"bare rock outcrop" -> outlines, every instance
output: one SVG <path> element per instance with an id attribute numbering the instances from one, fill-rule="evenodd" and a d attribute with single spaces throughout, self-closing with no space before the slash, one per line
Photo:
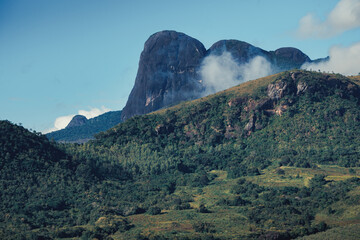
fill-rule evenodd
<path id="1" fill-rule="evenodd" d="M 183 33 L 172 31 L 162 31 L 152 35 L 146 42 L 143 50 L 141 54 L 136 80 L 125 107 L 122 112 L 122 120 L 125 120 L 135 115 L 141 115 L 169 106 L 176 104 L 182 101 L 198 98 L 202 87 L 198 80 L 197 73 L 197 69 L 206 53 L 206 49 L 201 42 Z"/>
<path id="2" fill-rule="evenodd" d="M 267 88 L 267 94 L 270 99 L 275 100 L 281 99 L 285 94 L 288 87 L 288 83 L 284 81 L 280 81 L 273 84 L 269 84 Z"/>

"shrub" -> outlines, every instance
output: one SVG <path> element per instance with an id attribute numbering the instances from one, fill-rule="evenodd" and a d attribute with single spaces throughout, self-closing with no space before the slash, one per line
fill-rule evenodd
<path id="1" fill-rule="evenodd" d="M 203 213 L 210 213 L 210 212 L 206 207 L 204 204 L 200 204 L 199 208 L 197 210 L 198 212 Z"/>
<path id="2" fill-rule="evenodd" d="M 202 222 L 199 222 L 192 224 L 192 226 L 196 232 L 207 233 L 212 233 L 216 232 L 213 225 L 210 223 Z"/>
<path id="3" fill-rule="evenodd" d="M 150 207 L 147 211 L 147 213 L 150 215 L 157 215 L 161 214 L 161 210 L 160 208 L 156 206 L 154 206 Z"/>

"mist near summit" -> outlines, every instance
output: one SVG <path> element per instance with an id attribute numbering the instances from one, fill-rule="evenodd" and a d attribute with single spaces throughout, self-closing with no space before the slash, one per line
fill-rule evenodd
<path id="1" fill-rule="evenodd" d="M 224 90 L 237 85 L 244 82 L 255 79 L 270 75 L 270 74 L 274 73 L 271 64 L 268 60 L 261 56 L 257 56 L 249 60 L 249 62 L 243 64 L 239 64 L 233 57 L 230 52 L 225 51 L 220 55 L 210 55 L 204 58 L 199 71 L 201 79 L 201 82 L 205 88 L 204 96 Z"/>
<path id="2" fill-rule="evenodd" d="M 322 61 L 318 63 L 306 63 L 300 68 L 310 70 L 317 70 L 325 72 L 333 72 L 338 73 L 349 76 L 350 75 L 358 75 L 360 72 L 360 41 L 347 47 L 341 46 L 333 46 L 329 51 L 329 60 L 325 61 Z"/>

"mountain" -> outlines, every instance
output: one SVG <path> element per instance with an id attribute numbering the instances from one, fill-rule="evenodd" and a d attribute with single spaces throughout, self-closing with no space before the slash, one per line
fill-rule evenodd
<path id="1" fill-rule="evenodd" d="M 106 130 L 125 120 L 137 115 L 141 115 L 178 104 L 183 101 L 196 99 L 208 94 L 209 92 L 201 77 L 199 71 L 206 57 L 211 56 L 220 56 L 225 52 L 229 52 L 239 66 L 248 63 L 257 56 L 261 56 L 269 63 L 272 73 L 276 73 L 286 70 L 300 68 L 302 64 L 312 61 L 309 57 L 298 49 L 289 47 L 281 48 L 274 51 L 266 51 L 262 49 L 245 42 L 237 40 L 222 40 L 215 43 L 207 50 L 201 42 L 183 33 L 172 31 L 163 31 L 152 34 L 145 43 L 140 58 L 138 70 L 134 86 L 119 119 L 105 120 L 101 127 L 98 118 L 95 122 L 91 120 L 87 121 L 84 117 L 76 116 L 66 129 L 47 134 L 48 137 L 57 141 L 83 143 L 93 138 L 96 133 Z M 320 59 L 314 61 L 324 61 L 327 59 Z M 257 66 L 258 69 L 263 66 Z M 106 115 L 105 118 L 110 117 Z"/>
<path id="2" fill-rule="evenodd" d="M 88 119 L 84 116 L 81 115 L 77 115 L 72 118 L 72 119 L 66 127 L 67 128 L 69 128 L 81 126 L 86 123 Z"/>
<path id="3" fill-rule="evenodd" d="M 83 143 L 94 138 L 94 135 L 102 131 L 105 131 L 113 127 L 121 122 L 121 111 L 110 111 L 99 116 L 91 119 L 86 119 L 86 117 L 79 115 L 74 116 L 70 122 L 65 129 L 60 130 L 49 133 L 45 135 L 49 138 L 47 139 L 52 139 L 59 142 L 64 142 Z"/>
<path id="4" fill-rule="evenodd" d="M 270 51 L 271 58 L 274 63 L 273 64 L 278 66 L 278 69 L 281 71 L 287 70 L 295 68 L 300 68 L 303 64 L 308 62 L 312 62 L 312 61 L 308 56 L 298 49 L 290 47 L 283 47 L 285 48 L 280 48 L 274 51 L 274 52 Z"/>
<path id="5" fill-rule="evenodd" d="M 197 98 L 201 89 L 196 71 L 206 53 L 206 49 L 201 42 L 184 34 L 173 31 L 164 31 L 153 34 L 145 43 L 144 48 L 141 54 L 138 71 L 135 81 L 135 84 L 131 92 L 125 107 L 122 112 L 122 119 L 124 120 L 136 115 L 140 115 L 154 111 L 163 107 L 173 105 L 182 101 Z"/>
<path id="6" fill-rule="evenodd" d="M 270 62 L 274 73 L 301 67 L 301 65 L 312 60 L 306 54 L 295 48 L 282 48 L 269 52 L 245 42 L 236 40 L 222 40 L 215 43 L 207 51 L 202 43 L 197 40 L 182 33 L 171 31 L 162 31 L 154 34 L 146 41 L 143 52 L 141 54 L 138 71 L 134 86 L 122 113 L 122 120 L 125 120 L 135 115 L 142 115 L 159 109 L 177 104 L 182 101 L 191 100 L 204 96 L 204 85 L 199 74 L 199 70 L 203 61 L 207 56 L 216 55 L 220 55 L 225 52 L 229 52 L 239 65 L 247 63 L 256 56 L 261 56 Z"/>
<path id="7" fill-rule="evenodd" d="M 207 56 L 212 55 L 220 55 L 225 52 L 229 52 L 239 65 L 247 63 L 250 60 L 257 56 L 263 57 L 271 63 L 274 73 L 297 68 L 296 69 L 300 68 L 302 64 L 313 61 L 309 57 L 298 49 L 289 47 L 280 48 L 274 51 L 266 51 L 262 49 L 245 42 L 237 40 L 221 40 L 212 45 L 207 52 Z"/>
<path id="8" fill-rule="evenodd" d="M 327 74 L 316 72 L 293 70 L 254 80 L 212 95 L 148 114 L 134 117 L 104 132 L 97 134 L 95 139 L 84 144 L 57 144 L 49 141 L 45 137 L 5 121 L 0 121 L 0 239 L 67 239 L 71 238 L 94 239 L 295 239 L 301 236 L 318 237 L 329 239 L 340 235 L 347 239 L 356 239 L 359 227 L 360 187 L 360 96 L 359 77 L 348 78 L 337 74 Z"/>

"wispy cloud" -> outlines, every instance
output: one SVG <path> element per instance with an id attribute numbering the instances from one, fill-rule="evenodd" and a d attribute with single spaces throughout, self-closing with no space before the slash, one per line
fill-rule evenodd
<path id="1" fill-rule="evenodd" d="M 61 116 L 57 118 L 56 119 L 54 123 L 54 127 L 46 130 L 44 132 L 45 134 L 51 132 L 63 129 L 69 124 L 72 119 L 76 114 L 70 114 L 72 115 Z M 112 110 L 107 108 L 103 106 L 99 109 L 100 108 L 90 108 L 90 110 L 80 110 L 78 111 L 78 115 L 82 115 L 86 117 L 88 119 L 96 117 L 106 112 L 111 111 Z"/>
<path id="2" fill-rule="evenodd" d="M 107 108 L 103 106 L 99 109 L 100 108 L 90 108 L 90 110 L 86 111 L 88 110 L 79 110 L 78 113 L 79 115 L 83 115 L 84 116 L 88 119 L 96 117 L 106 112 L 110 111 L 112 110 Z"/>
<path id="3" fill-rule="evenodd" d="M 317 16 L 311 13 L 308 14 L 301 19 L 299 23 L 299 27 L 297 31 L 297 36 L 301 38 L 328 38 L 342 33 L 348 30 L 360 27 L 360 0 L 340 0 L 333 10 L 329 13 L 324 21 L 320 20 Z"/>
<path id="4" fill-rule="evenodd" d="M 231 87 L 239 84 L 246 81 L 258 78 L 269 75 L 273 72 L 271 66 L 270 62 L 261 56 L 257 56 L 253 58 L 247 63 L 243 64 L 239 64 L 232 56 L 230 52 L 225 51 L 220 55 L 212 55 L 208 56 L 203 60 L 202 65 L 200 69 L 200 74 L 202 82 L 205 87 L 204 95 L 206 95 L 220 91 Z"/>
<path id="5" fill-rule="evenodd" d="M 359 42 L 347 47 L 339 46 L 335 46 L 330 49 L 329 54 L 329 60 L 324 62 L 316 63 L 307 63 L 302 66 L 303 69 L 310 69 L 323 71 L 328 72 L 333 72 L 340 73 L 346 75 L 355 75 L 359 74 L 360 70 L 360 42 Z"/>

